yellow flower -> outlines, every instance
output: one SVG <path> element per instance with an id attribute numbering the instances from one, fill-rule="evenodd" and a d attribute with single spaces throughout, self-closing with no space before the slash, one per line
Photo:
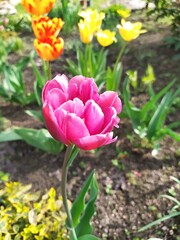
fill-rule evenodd
<path id="1" fill-rule="evenodd" d="M 121 25 L 117 25 L 117 27 L 119 30 L 119 32 L 121 36 L 124 40 L 128 42 L 134 40 L 132 39 L 136 39 L 141 33 L 145 33 L 147 31 L 145 30 L 141 30 L 142 26 L 142 23 L 140 22 L 132 23 L 128 21 L 127 23 L 123 18 L 121 21 Z"/>
<path id="2" fill-rule="evenodd" d="M 83 43 L 88 44 L 92 41 L 94 34 L 94 30 L 92 28 L 90 23 L 86 21 L 81 19 L 79 23 L 78 22 L 78 26 L 80 34 L 80 38 Z"/>
<path id="3" fill-rule="evenodd" d="M 108 29 L 104 30 L 100 29 L 96 34 L 97 38 L 97 40 L 101 46 L 102 45 L 104 47 L 106 47 L 112 44 L 112 43 L 117 41 L 115 37 L 115 35 L 116 33 L 109 30 Z"/>
<path id="4" fill-rule="evenodd" d="M 61 18 L 55 18 L 51 19 L 48 17 L 34 17 L 32 21 L 32 28 L 36 37 L 36 38 L 40 39 L 44 39 L 49 37 L 51 36 L 55 36 L 56 38 L 62 28 L 64 24 L 64 23 Z"/>
<path id="5" fill-rule="evenodd" d="M 131 10 L 129 9 L 121 9 L 117 10 L 117 12 L 120 16 L 124 18 L 128 18 L 130 16 L 131 12 Z"/>
<path id="6" fill-rule="evenodd" d="M 92 31 L 96 32 L 96 31 L 100 29 L 102 22 L 102 21 L 105 17 L 105 14 L 102 12 L 99 13 L 97 10 L 94 10 L 89 8 L 85 10 L 80 12 L 79 15 L 80 16 L 87 22 L 90 24 Z"/>
<path id="7" fill-rule="evenodd" d="M 38 55 L 44 60 L 48 61 L 52 61 L 58 58 L 59 58 L 63 51 L 64 47 L 64 40 L 61 38 L 57 38 L 54 36 L 50 36 L 52 37 L 47 38 L 43 41 L 42 41 L 39 39 L 35 39 L 34 42 L 34 46 Z"/>
<path id="8" fill-rule="evenodd" d="M 52 8 L 55 2 L 55 0 L 21 0 L 21 2 L 26 11 L 31 14 L 36 15 L 40 15 L 48 13 Z"/>

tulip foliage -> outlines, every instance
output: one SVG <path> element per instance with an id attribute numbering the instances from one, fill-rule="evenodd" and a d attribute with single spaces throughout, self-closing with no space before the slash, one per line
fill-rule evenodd
<path id="1" fill-rule="evenodd" d="M 150 142 L 154 144 L 154 148 L 161 138 L 162 139 L 165 135 L 168 135 L 175 139 L 175 140 L 180 141 L 180 137 L 176 132 L 171 129 L 176 128 L 179 124 L 179 122 L 175 122 L 171 125 L 164 127 L 164 123 L 171 108 L 174 101 L 180 93 L 180 87 L 174 92 L 172 88 L 174 81 L 170 82 L 166 87 L 156 94 L 151 90 L 150 100 L 141 107 L 143 108 L 137 108 L 131 101 L 129 81 L 129 77 L 127 77 L 123 85 L 123 97 L 124 103 L 126 107 L 125 110 L 127 115 L 131 121 L 135 133 L 139 135 L 141 139 L 142 138 L 146 137 Z"/>

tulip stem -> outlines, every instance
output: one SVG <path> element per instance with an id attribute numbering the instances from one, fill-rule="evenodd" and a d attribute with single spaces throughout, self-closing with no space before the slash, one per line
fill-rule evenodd
<path id="1" fill-rule="evenodd" d="M 92 63 L 92 44 L 90 43 L 88 44 L 86 44 L 87 52 L 87 64 L 88 62 L 87 69 L 87 77 L 95 77 L 93 76 Z"/>
<path id="2" fill-rule="evenodd" d="M 77 240 L 77 238 L 75 230 L 73 226 L 73 222 L 71 213 L 68 205 L 67 192 L 67 182 L 68 164 L 74 145 L 72 144 L 68 146 L 67 147 L 64 159 L 62 171 L 62 176 L 61 187 L 63 203 L 65 210 L 67 215 L 68 227 L 70 230 L 70 234 L 71 234 L 73 238 L 71 239 L 76 240 Z"/>
<path id="3" fill-rule="evenodd" d="M 117 58 L 114 66 L 114 69 L 116 72 L 117 66 L 122 56 L 126 46 L 126 43 L 123 43 L 121 49 Z"/>
<path id="4" fill-rule="evenodd" d="M 50 62 L 48 61 L 43 61 L 43 66 L 45 78 L 45 82 L 51 79 L 51 69 Z"/>

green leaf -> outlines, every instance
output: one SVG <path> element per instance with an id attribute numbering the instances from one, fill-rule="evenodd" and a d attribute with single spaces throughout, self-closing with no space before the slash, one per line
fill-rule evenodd
<path id="1" fill-rule="evenodd" d="M 178 142 L 180 142 L 180 134 L 178 133 L 177 133 L 169 128 L 169 126 L 166 128 L 160 129 L 159 134 L 159 135 L 163 137 L 163 136 L 168 135 L 174 139 Z"/>
<path id="2" fill-rule="evenodd" d="M 39 86 L 41 87 L 39 88 L 42 88 L 44 84 L 44 75 L 43 77 L 36 65 L 33 59 L 34 55 L 33 57 L 33 52 L 32 54 L 31 61 L 32 67 L 36 78 L 36 82 L 37 81 Z"/>
<path id="3" fill-rule="evenodd" d="M 72 166 L 71 165 L 73 161 L 76 157 L 79 152 L 79 148 L 75 146 L 74 147 L 72 151 L 71 155 L 68 162 L 68 166 Z"/>
<path id="4" fill-rule="evenodd" d="M 171 82 L 164 88 L 158 93 L 149 101 L 143 106 L 141 110 L 141 114 L 140 119 L 141 117 L 141 122 L 146 121 L 144 120 L 149 119 L 149 112 L 152 108 L 153 109 L 154 106 L 155 110 L 157 109 L 157 105 L 156 104 L 159 99 L 169 90 L 174 83 L 176 81 L 173 81 Z"/>
<path id="5" fill-rule="evenodd" d="M 101 239 L 97 237 L 89 234 L 82 236 L 77 239 L 79 240 L 99 240 Z"/>
<path id="6" fill-rule="evenodd" d="M 138 128 L 141 124 L 140 125 L 141 117 L 140 119 L 141 113 L 140 109 L 136 108 L 130 101 L 130 94 L 128 77 L 126 77 L 126 78 L 123 85 L 123 99 L 125 104 L 126 110 L 127 113 L 132 122 L 133 128 L 134 129 L 138 129 Z"/>
<path id="7" fill-rule="evenodd" d="M 163 194 L 164 195 L 160 195 L 160 197 L 163 197 L 175 202 L 179 207 L 180 205 L 180 201 L 179 201 L 175 198 L 169 195 Z"/>
<path id="8" fill-rule="evenodd" d="M 3 132 L 0 133 L 0 142 L 5 142 L 9 141 L 22 140 L 21 136 L 18 135 L 15 131 L 15 129 L 11 129 L 7 130 Z"/>
<path id="9" fill-rule="evenodd" d="M 176 212 L 172 213 L 161 218 L 150 223 L 143 227 L 138 230 L 138 232 L 142 232 L 150 228 L 159 224 L 164 221 L 165 221 L 174 217 L 176 217 L 180 215 L 180 212 Z"/>
<path id="10" fill-rule="evenodd" d="M 21 128 L 13 130 L 21 137 L 21 138 L 29 144 L 40 149 L 54 154 L 58 153 L 63 150 L 64 146 L 65 145 L 59 142 L 58 142 L 52 138 L 52 137 L 46 129 L 40 129 L 40 130 L 28 128 Z"/>
<path id="11" fill-rule="evenodd" d="M 157 131 L 161 129 L 165 119 L 166 115 L 167 115 L 168 107 L 171 101 L 172 97 L 172 92 L 168 92 L 163 98 L 161 102 L 154 113 L 149 123 L 147 131 L 147 136 L 150 140 L 153 136 L 155 136 Z"/>
<path id="12" fill-rule="evenodd" d="M 41 96 L 42 89 L 41 88 L 39 85 L 38 81 L 35 81 L 34 84 L 34 91 L 37 102 L 40 107 L 42 105 Z"/>
<path id="13" fill-rule="evenodd" d="M 42 111 L 40 110 L 26 110 L 25 112 L 30 116 L 42 122 L 44 122 L 44 117 L 43 119 Z"/>
<path id="14" fill-rule="evenodd" d="M 72 206 L 71 211 L 73 222 L 73 226 L 76 227 L 79 223 L 81 219 L 81 215 L 82 215 L 84 210 L 86 206 L 85 202 L 85 198 L 88 191 L 93 180 L 94 172 L 93 170 L 84 184 L 80 192 L 77 197 Z"/>
<path id="15" fill-rule="evenodd" d="M 90 196 L 88 201 L 86 205 L 83 213 L 79 223 L 76 228 L 76 230 L 77 236 L 81 236 L 87 234 L 91 234 L 93 230 L 92 226 L 91 226 L 90 222 L 95 212 L 95 202 L 97 198 L 98 192 L 98 185 L 94 175 L 93 176 L 90 187 Z"/>

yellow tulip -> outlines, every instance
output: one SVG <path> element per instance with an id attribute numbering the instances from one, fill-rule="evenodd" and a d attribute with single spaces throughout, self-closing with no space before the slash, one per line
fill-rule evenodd
<path id="1" fill-rule="evenodd" d="M 21 2 L 26 11 L 31 14 L 36 15 L 42 15 L 48 13 L 52 8 L 55 2 L 55 0 L 21 0 Z"/>
<path id="2" fill-rule="evenodd" d="M 42 40 L 51 36 L 53 36 L 57 37 L 57 36 L 62 28 L 64 24 L 64 23 L 61 18 L 55 18 L 51 19 L 48 17 L 34 17 L 32 21 L 32 28 L 37 39 L 41 39 Z"/>
<path id="3" fill-rule="evenodd" d="M 79 23 L 78 24 L 79 31 L 80 33 L 80 37 L 81 41 L 85 44 L 89 44 L 92 40 L 94 35 L 94 30 L 92 28 L 90 23 L 86 21 L 81 19 Z"/>
<path id="4" fill-rule="evenodd" d="M 100 29 L 96 34 L 97 38 L 97 40 L 101 46 L 102 45 L 104 47 L 106 47 L 112 44 L 112 43 L 117 41 L 115 37 L 115 35 L 116 33 L 109 30 L 108 29 L 104 30 Z"/>
<path id="5" fill-rule="evenodd" d="M 102 12 L 99 13 L 97 10 L 94 10 L 89 8 L 85 10 L 80 12 L 79 15 L 80 16 L 87 22 L 89 22 L 89 23 L 91 27 L 92 31 L 96 32 L 100 28 L 102 24 L 102 20 L 105 18 L 105 14 Z"/>
<path id="6" fill-rule="evenodd" d="M 57 38 L 53 36 L 47 38 L 43 41 L 42 41 L 39 39 L 35 39 L 34 42 L 34 46 L 38 55 L 44 60 L 47 61 L 52 61 L 58 58 L 59 58 L 63 51 L 64 47 L 64 42 L 62 38 Z"/>
<path id="7" fill-rule="evenodd" d="M 119 32 L 121 36 L 124 40 L 128 42 L 134 40 L 132 39 L 136 39 L 141 33 L 145 33 L 147 31 L 145 30 L 141 30 L 142 26 L 142 23 L 140 22 L 132 23 L 128 21 L 127 23 L 123 18 L 121 21 L 121 25 L 117 25 L 117 27 L 119 30 Z"/>
<path id="8" fill-rule="evenodd" d="M 121 9 L 117 10 L 117 12 L 120 16 L 124 18 L 128 18 L 130 16 L 131 12 L 131 10 L 127 9 Z"/>

